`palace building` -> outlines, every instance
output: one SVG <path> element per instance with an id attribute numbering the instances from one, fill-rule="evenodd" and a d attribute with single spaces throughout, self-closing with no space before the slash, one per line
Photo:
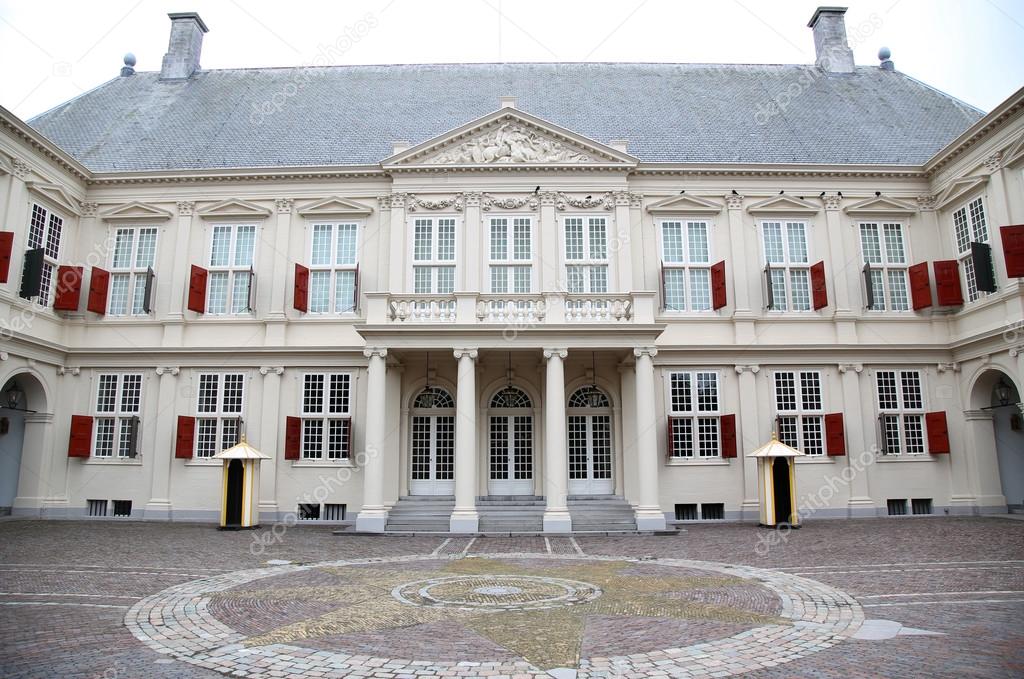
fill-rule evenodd
<path id="1" fill-rule="evenodd" d="M 17 515 L 216 521 L 221 508 L 222 466 L 212 456 L 244 437 L 265 455 L 258 480 L 260 520 L 336 522 L 361 531 L 649 531 L 687 520 L 759 518 L 757 460 L 745 456 L 773 436 L 805 453 L 794 464 L 804 518 L 999 512 L 1024 504 L 1024 432 L 1021 402 L 1024 347 L 1024 89 L 987 114 L 897 71 L 884 49 L 880 65 L 855 66 L 841 8 L 820 8 L 809 23 L 819 58 L 814 65 L 622 64 L 605 63 L 451 64 L 202 70 L 199 53 L 208 28 L 196 13 L 171 14 L 170 46 L 159 71 L 136 72 L 130 56 L 119 76 L 27 122 L 0 108 L 0 505 Z"/>

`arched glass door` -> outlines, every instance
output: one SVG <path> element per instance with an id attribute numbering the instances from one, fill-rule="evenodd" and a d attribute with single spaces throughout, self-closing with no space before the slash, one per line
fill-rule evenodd
<path id="1" fill-rule="evenodd" d="M 454 495 L 454 453 L 455 403 L 448 391 L 438 387 L 428 387 L 419 393 L 413 403 L 410 432 L 411 449 L 410 456 L 411 471 L 409 492 L 413 495 Z"/>
<path id="2" fill-rule="evenodd" d="M 568 447 L 569 481 L 568 492 L 572 495 L 595 495 L 612 494 L 614 490 L 613 468 L 614 462 L 611 427 L 612 416 L 610 402 L 606 394 L 591 385 L 579 389 L 570 396 L 568 403 Z"/>
<path id="3" fill-rule="evenodd" d="M 496 392 L 489 405 L 489 461 L 488 492 L 492 495 L 532 495 L 534 491 L 533 475 L 533 419 L 532 402 L 528 395 L 520 389 L 510 386 Z"/>

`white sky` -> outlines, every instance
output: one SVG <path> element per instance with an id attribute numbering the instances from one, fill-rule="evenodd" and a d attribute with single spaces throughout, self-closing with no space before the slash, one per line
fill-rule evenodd
<path id="1" fill-rule="evenodd" d="M 813 63 L 813 39 L 806 24 L 819 2 L 736 0 L 685 2 L 677 0 L 433 0 L 323 1 L 303 0 L 0 0 L 0 104 L 26 119 L 117 76 L 125 51 L 137 55 L 137 70 L 159 70 L 170 32 L 169 11 L 198 11 L 210 29 L 203 46 L 202 68 L 306 65 L 323 61 L 325 52 L 335 64 L 526 61 L 616 61 L 790 63 Z M 879 46 L 890 46 L 897 69 L 987 111 L 1024 85 L 1024 0 L 886 0 L 851 2 L 845 20 L 858 64 L 875 65 Z M 347 50 L 325 50 L 328 45 L 340 45 Z"/>

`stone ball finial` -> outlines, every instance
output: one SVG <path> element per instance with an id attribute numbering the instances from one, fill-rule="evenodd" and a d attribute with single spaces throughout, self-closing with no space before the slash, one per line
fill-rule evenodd
<path id="1" fill-rule="evenodd" d="M 881 61 L 889 60 L 891 57 L 891 50 L 887 47 L 882 46 L 879 50 L 878 55 L 878 59 Z"/>
<path id="2" fill-rule="evenodd" d="M 137 62 L 135 55 L 130 52 L 125 54 L 123 59 L 126 66 L 130 67 L 134 67 Z"/>

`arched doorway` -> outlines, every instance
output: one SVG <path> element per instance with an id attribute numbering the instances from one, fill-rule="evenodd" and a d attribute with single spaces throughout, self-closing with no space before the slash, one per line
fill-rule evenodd
<path id="1" fill-rule="evenodd" d="M 36 470 L 30 477 L 37 475 L 42 461 L 42 436 L 41 427 L 49 424 L 49 418 L 45 415 L 46 405 L 45 391 L 37 378 L 29 373 L 20 373 L 7 379 L 0 393 L 0 516 L 11 513 L 15 499 L 19 494 L 19 481 L 23 465 L 28 463 L 26 452 L 34 455 L 31 465 Z M 22 494 L 33 490 L 25 488 Z"/>
<path id="2" fill-rule="evenodd" d="M 455 426 L 455 403 L 449 392 L 441 387 L 428 386 L 419 393 L 413 401 L 410 425 L 410 480 L 409 491 L 411 495 L 454 495 L 454 448 Z"/>
<path id="3" fill-rule="evenodd" d="M 232 459 L 229 463 L 227 478 L 226 497 L 226 505 L 225 528 L 237 528 L 241 526 L 242 521 L 244 494 L 244 465 L 240 459 Z"/>
<path id="4" fill-rule="evenodd" d="M 783 457 L 776 457 L 772 462 L 773 491 L 774 507 L 774 525 L 791 524 L 792 502 L 791 476 L 790 471 L 791 458 Z"/>
<path id="5" fill-rule="evenodd" d="M 1001 490 L 1008 508 L 1012 511 L 1024 512 L 1024 414 L 1020 409 L 1021 394 L 1013 380 L 1003 371 L 992 369 L 981 374 L 976 381 L 971 396 L 971 406 L 976 411 L 990 415 Z"/>
<path id="6" fill-rule="evenodd" d="M 569 495 L 609 495 L 614 493 L 612 434 L 612 416 L 610 398 L 595 386 L 585 386 L 576 390 L 568 399 L 568 413 L 567 430 L 569 479 L 568 490 Z"/>
<path id="7" fill-rule="evenodd" d="M 488 444 L 489 451 L 488 474 L 488 494 L 493 495 L 532 495 L 534 491 L 533 448 L 534 435 L 532 401 L 525 391 L 510 385 L 496 392 L 489 403 L 488 415 L 489 419 Z"/>

